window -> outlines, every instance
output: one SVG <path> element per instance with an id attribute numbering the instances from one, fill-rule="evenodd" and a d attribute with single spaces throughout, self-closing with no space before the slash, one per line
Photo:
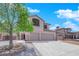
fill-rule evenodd
<path id="1" fill-rule="evenodd" d="M 32 19 L 33 25 L 38 26 L 39 26 L 39 20 L 35 18 Z"/>
<path id="2" fill-rule="evenodd" d="M 44 29 L 47 29 L 47 25 L 44 25 Z"/>

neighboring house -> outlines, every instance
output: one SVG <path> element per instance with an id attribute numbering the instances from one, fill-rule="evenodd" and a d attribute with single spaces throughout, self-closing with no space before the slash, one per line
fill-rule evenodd
<path id="1" fill-rule="evenodd" d="M 56 32 L 57 38 L 58 40 L 71 39 L 79 39 L 79 32 L 71 32 L 71 28 L 63 28 L 57 27 Z"/>
<path id="2" fill-rule="evenodd" d="M 41 32 L 49 30 L 49 26 L 50 24 L 45 23 L 45 21 L 43 19 L 36 15 L 33 15 L 29 17 L 29 19 L 32 23 L 34 28 L 34 32 Z"/>

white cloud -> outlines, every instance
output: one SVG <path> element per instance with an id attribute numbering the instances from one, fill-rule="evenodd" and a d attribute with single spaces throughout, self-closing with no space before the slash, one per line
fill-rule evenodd
<path id="1" fill-rule="evenodd" d="M 33 9 L 29 7 L 27 8 L 29 12 L 34 13 L 39 13 L 41 11 L 37 9 Z"/>
<path id="2" fill-rule="evenodd" d="M 55 30 L 57 26 L 61 26 L 58 24 L 56 24 L 52 26 L 51 25 L 49 29 L 51 30 Z"/>
<path id="3" fill-rule="evenodd" d="M 66 22 L 62 24 L 65 28 L 70 28 L 74 31 L 79 31 L 79 26 L 74 23 L 70 22 L 71 21 L 66 21 Z M 62 27 L 61 25 L 57 24 L 56 24 L 52 26 L 51 25 L 49 29 L 51 30 L 55 30 L 57 26 Z"/>
<path id="4" fill-rule="evenodd" d="M 63 25 L 65 26 L 63 27 L 70 28 L 75 31 L 79 31 L 79 26 L 69 21 L 65 22 Z"/>
<path id="5" fill-rule="evenodd" d="M 78 21 L 79 21 L 79 10 L 74 11 L 69 9 L 64 10 L 62 9 L 61 9 L 57 11 L 56 12 L 58 18 L 63 18 L 72 19 Z M 79 7 L 78 6 L 78 8 L 79 8 Z"/>

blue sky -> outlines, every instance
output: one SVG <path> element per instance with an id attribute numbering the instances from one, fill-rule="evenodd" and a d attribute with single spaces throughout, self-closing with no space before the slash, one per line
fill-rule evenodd
<path id="1" fill-rule="evenodd" d="M 26 5 L 26 6 L 31 14 L 33 15 L 37 15 L 41 17 L 43 19 L 48 23 L 51 24 L 50 29 L 52 30 L 56 28 L 58 26 L 66 28 L 69 27 L 67 28 L 72 28 L 72 31 L 79 31 L 79 4 L 75 4 L 71 3 L 73 4 L 69 3 L 29 3 L 27 4 Z"/>

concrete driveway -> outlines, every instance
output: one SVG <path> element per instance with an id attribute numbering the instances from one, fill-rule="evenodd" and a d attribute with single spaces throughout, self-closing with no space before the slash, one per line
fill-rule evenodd
<path id="1" fill-rule="evenodd" d="M 38 51 L 42 56 L 79 56 L 79 46 L 77 45 L 76 45 L 65 43 L 61 41 L 53 41 L 51 42 L 33 42 L 33 44 Z"/>

